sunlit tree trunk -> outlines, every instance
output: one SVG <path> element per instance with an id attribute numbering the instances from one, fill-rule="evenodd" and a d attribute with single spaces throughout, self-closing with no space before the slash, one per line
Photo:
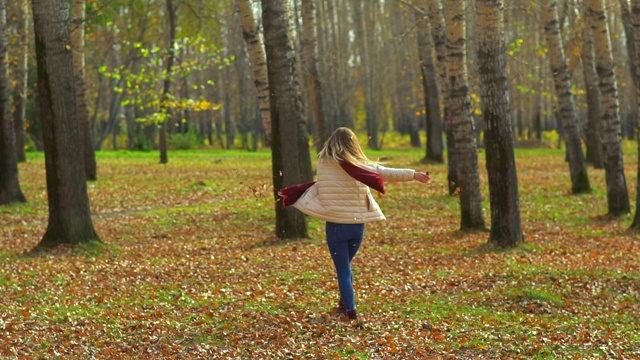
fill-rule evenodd
<path id="1" fill-rule="evenodd" d="M 499 0 L 476 0 L 478 47 L 477 53 L 479 64 L 480 88 L 482 116 L 486 126 L 485 130 L 486 162 L 489 184 L 491 215 L 491 229 L 489 242 L 502 246 L 513 246 L 524 241 L 521 224 L 517 175 L 512 137 L 511 116 L 508 79 L 506 67 L 506 49 L 504 33 L 504 4 Z"/>
<path id="2" fill-rule="evenodd" d="M 164 164 L 168 163 L 167 125 L 170 118 L 168 115 L 171 111 L 168 106 L 168 103 L 170 99 L 171 77 L 175 54 L 174 46 L 176 35 L 175 10 L 172 0 L 166 0 L 166 16 L 167 14 L 169 24 L 167 44 L 167 55 L 165 58 L 165 71 L 163 85 L 161 112 L 167 116 L 162 121 L 160 125 L 160 163 Z"/>
<path id="3" fill-rule="evenodd" d="M 589 0 L 586 12 L 593 35 L 596 58 L 596 67 L 599 78 L 599 86 L 602 99 L 602 118 L 601 122 L 602 130 L 600 137 L 602 142 L 607 190 L 608 214 L 612 216 L 619 216 L 630 212 L 630 207 L 623 165 L 621 126 L 618 101 L 618 93 L 611 48 L 611 44 L 607 20 L 607 15 L 605 11 L 604 0 Z"/>
<path id="4" fill-rule="evenodd" d="M 245 41 L 248 55 L 251 65 L 253 73 L 254 84 L 257 91 L 263 125 L 267 142 L 269 144 L 271 137 L 271 123 L 269 101 L 269 88 L 267 70 L 266 58 L 263 41 L 260 35 L 257 22 L 252 9 L 250 0 L 235 0 L 235 3 L 243 32 L 243 37 Z"/>
<path id="5" fill-rule="evenodd" d="M 28 81 L 28 65 L 29 49 L 28 45 L 29 23 L 29 11 L 28 0 L 20 0 L 20 8 L 17 19 L 18 25 L 19 35 L 18 39 L 19 49 L 17 56 L 17 65 L 14 71 L 16 80 L 13 117 L 14 121 L 15 139 L 18 162 L 26 162 L 25 145 L 25 129 L 24 129 L 26 113 Z"/>
<path id="6" fill-rule="evenodd" d="M 588 109 L 587 110 L 588 122 L 586 140 L 586 160 L 593 163 L 594 168 L 599 169 L 604 168 L 602 146 L 599 138 L 600 134 L 601 118 L 601 100 L 600 91 L 598 87 L 598 77 L 595 66 L 595 58 L 593 40 L 591 33 L 591 29 L 587 26 L 585 26 L 582 33 L 583 46 L 581 48 L 581 56 L 583 68 L 583 75 L 585 83 L 585 89 Z"/>
<path id="7" fill-rule="evenodd" d="M 559 124 L 562 127 L 567 149 L 566 150 L 569 166 L 573 194 L 585 193 L 591 190 L 587 173 L 578 124 L 578 116 L 575 108 L 571 85 L 571 81 L 560 36 L 556 0 L 542 0 L 542 11 L 548 51 L 548 57 L 554 80 L 559 114 L 558 118 Z"/>
<path id="8" fill-rule="evenodd" d="M 47 230 L 36 249 L 47 248 L 62 244 L 75 244 L 99 239 L 91 218 L 84 166 L 81 150 L 81 139 L 78 127 L 74 80 L 73 57 L 71 50 L 70 35 L 69 3 L 65 0 L 32 0 L 32 4 L 36 45 L 36 56 L 38 71 L 38 87 L 40 103 L 40 113 L 43 123 L 47 193 L 49 208 L 49 218 Z"/>
<path id="9" fill-rule="evenodd" d="M 466 1 L 456 0 L 445 0 L 445 9 L 447 48 L 447 83 L 449 101 L 451 106 L 447 111 L 452 120 L 452 129 L 455 145 L 455 154 L 458 162 L 457 175 L 458 173 L 461 217 L 461 229 L 478 229 L 485 228 L 481 197 L 474 121 L 471 112 L 469 88 L 467 81 L 466 48 L 466 36 L 465 11 Z"/>
<path id="10" fill-rule="evenodd" d="M 11 111 L 9 74 L 8 69 L 8 46 L 6 4 L 5 0 L 0 0 L 0 205 L 16 202 L 24 202 L 26 201 L 19 184 L 19 173 L 16 148 L 15 144 L 14 127 Z"/>
<path id="11" fill-rule="evenodd" d="M 426 152 L 424 161 L 429 162 L 443 163 L 443 132 L 440 105 L 440 93 L 438 88 L 437 71 L 435 56 L 435 50 L 431 28 L 431 23 L 428 18 L 424 16 L 427 9 L 426 0 L 419 0 L 418 5 L 425 12 L 421 16 L 417 26 L 417 30 L 418 52 L 420 61 L 424 94 L 426 129 Z"/>
<path id="12" fill-rule="evenodd" d="M 635 48 L 638 53 L 636 54 L 635 59 L 636 61 L 634 65 L 636 69 L 636 73 L 640 75 L 640 0 L 631 0 L 631 20 L 634 34 Z M 640 229 L 640 131 L 636 130 L 638 152 L 638 156 L 636 190 L 636 207 L 631 228 L 634 229 Z M 636 83 L 636 101 L 640 106 L 640 80 L 637 79 L 639 83 Z M 636 127 L 640 126 L 640 119 L 635 119 L 636 123 Z"/>
<path id="13" fill-rule="evenodd" d="M 303 20 L 302 39 L 301 43 L 302 47 L 305 75 L 309 92 L 309 102 L 313 119 L 314 135 L 314 143 L 317 151 L 319 152 L 330 135 L 327 127 L 327 123 L 324 108 L 323 89 L 318 68 L 317 26 L 316 25 L 316 0 L 302 0 L 302 16 Z"/>
<path id="14" fill-rule="evenodd" d="M 294 52 L 292 36 L 290 32 L 289 4 L 287 0 L 262 0 L 262 13 L 265 41 L 265 50 L 267 58 L 272 127 L 272 170 L 274 190 L 276 221 L 276 236 L 280 238 L 298 238 L 307 236 L 307 230 L 304 215 L 296 209 L 290 208 L 284 209 L 277 193 L 284 187 L 311 180 L 311 174 L 307 169 L 310 165 L 310 158 L 302 106 L 302 96 L 299 89 L 296 59 Z M 305 143 L 307 147 L 306 154 L 300 149 Z"/>
<path id="15" fill-rule="evenodd" d="M 86 96 L 85 71 L 85 26 L 86 0 L 73 0 L 72 39 L 74 67 L 75 71 L 76 101 L 78 109 L 78 118 L 82 144 L 83 155 L 87 180 L 97 180 L 97 167 L 94 149 L 93 145 L 94 141 L 91 132 L 89 112 Z"/>

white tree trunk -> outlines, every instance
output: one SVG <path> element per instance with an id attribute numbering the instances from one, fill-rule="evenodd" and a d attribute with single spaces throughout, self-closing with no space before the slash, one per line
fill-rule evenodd
<path id="1" fill-rule="evenodd" d="M 452 131 L 455 144 L 455 152 L 458 164 L 457 170 L 461 212 L 461 229 L 476 229 L 485 227 L 482 207 L 474 120 L 471 113 L 470 95 L 467 80 L 466 49 L 466 36 L 465 11 L 466 1 L 456 0 L 446 0 L 445 5 L 445 14 L 447 49 L 447 84 L 450 108 L 448 114 L 452 120 Z"/>
<path id="2" fill-rule="evenodd" d="M 605 167 L 605 173 L 607 188 L 608 213 L 613 216 L 619 216 L 630 212 L 630 207 L 624 171 L 621 142 L 622 140 L 617 87 L 607 17 L 603 0 L 588 0 L 587 11 L 589 23 L 592 30 L 596 56 L 596 67 L 598 74 L 600 91 L 602 98 L 602 130 L 600 138 L 602 142 Z"/>
<path id="3" fill-rule="evenodd" d="M 269 99 L 269 88 L 265 50 L 262 38 L 258 29 L 258 25 L 253 13 L 250 0 L 234 0 L 238 13 L 243 32 L 243 36 L 247 47 L 247 51 L 252 68 L 255 86 L 257 91 L 261 115 L 267 143 L 271 142 L 271 119 Z"/>
<path id="4" fill-rule="evenodd" d="M 571 85 L 571 81 L 561 40 L 556 0 L 542 0 L 542 11 L 548 51 L 548 56 L 554 80 L 559 115 L 558 119 L 562 128 L 566 144 L 573 194 L 589 192 L 590 188 L 578 125 L 578 116 L 575 108 Z"/>

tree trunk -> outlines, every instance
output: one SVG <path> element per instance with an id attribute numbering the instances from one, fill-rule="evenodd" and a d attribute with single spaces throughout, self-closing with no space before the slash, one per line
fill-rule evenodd
<path id="1" fill-rule="evenodd" d="M 81 137 L 86 176 L 87 180 L 97 180 L 97 167 L 90 124 L 89 111 L 86 96 L 85 71 L 85 28 L 86 0 L 73 0 L 72 39 L 74 68 L 75 72 L 76 100 L 78 111 L 79 128 Z"/>
<path id="2" fill-rule="evenodd" d="M 307 237 L 307 230 L 304 214 L 293 208 L 283 208 L 282 203 L 277 195 L 278 191 L 284 187 L 308 181 L 311 177 L 306 168 L 310 165 L 307 134 L 304 130 L 304 123 L 302 105 L 302 97 L 297 84 L 298 76 L 292 38 L 290 31 L 289 7 L 287 0 L 262 0 L 262 12 L 270 94 L 272 130 L 272 170 L 274 190 L 276 221 L 276 236 L 280 238 L 296 238 Z M 306 154 L 299 149 L 306 143 L 307 147 Z"/>
<path id="3" fill-rule="evenodd" d="M 355 123 L 353 110 L 354 94 L 357 86 L 353 80 L 352 71 L 352 67 L 349 63 L 353 51 L 350 47 L 349 33 L 352 29 L 349 23 L 349 12 L 347 11 L 348 5 L 352 3 L 351 0 L 328 0 L 329 4 L 325 5 L 326 15 L 330 37 L 331 46 L 328 50 L 333 55 L 330 60 L 329 68 L 332 76 L 331 83 L 335 84 L 331 92 L 335 106 L 328 107 L 329 110 L 335 109 L 331 118 L 329 125 L 330 132 L 341 126 L 345 126 L 354 129 Z"/>
<path id="4" fill-rule="evenodd" d="M 15 71 L 15 76 L 16 80 L 15 91 L 16 95 L 14 101 L 14 119 L 15 141 L 18 162 L 26 162 L 25 145 L 25 131 L 24 127 L 25 123 L 28 85 L 28 65 L 29 49 L 28 45 L 29 23 L 29 13 L 28 0 L 20 0 L 20 9 L 18 13 L 19 40 L 18 41 L 19 46 L 18 61 Z"/>
<path id="5" fill-rule="evenodd" d="M 506 49 L 504 33 L 504 4 L 498 0 L 477 0 L 476 7 L 478 18 L 477 24 L 478 44 L 477 56 L 479 64 L 480 88 L 483 120 L 486 126 L 485 130 L 486 162 L 489 183 L 491 214 L 491 228 L 489 242 L 502 247 L 513 246 L 524 241 L 521 226 L 521 219 L 516 168 L 512 137 L 511 116 L 508 79 L 506 67 Z"/>
<path id="6" fill-rule="evenodd" d="M 250 0 L 235 0 L 235 4 L 243 31 L 243 36 L 247 47 L 247 51 L 252 68 L 254 81 L 260 106 L 260 110 L 262 117 L 262 122 L 265 133 L 267 145 L 270 143 L 271 135 L 271 124 L 269 100 L 269 88 L 267 72 L 266 56 L 263 43 L 259 33 L 258 24 L 254 16 Z"/>
<path id="7" fill-rule="evenodd" d="M 364 16 L 364 12 L 368 10 L 368 6 L 369 2 L 363 2 L 360 0 L 353 1 L 356 32 L 356 45 L 358 48 L 358 53 L 360 60 L 360 70 L 361 79 L 364 95 L 364 104 L 366 116 L 366 126 L 368 138 L 368 147 L 371 149 L 379 149 L 378 143 L 379 131 L 378 116 L 374 102 L 374 94 L 372 73 L 369 55 L 370 55 L 369 42 L 368 35 L 372 36 L 366 29 Z"/>
<path id="8" fill-rule="evenodd" d="M 623 157 L 621 143 L 621 126 L 618 101 L 618 92 L 612 55 L 611 44 L 606 14 L 603 0 L 589 0 L 587 11 L 588 18 L 593 34 L 596 58 L 596 67 L 599 78 L 599 86 L 602 99 L 602 118 L 601 122 L 602 130 L 600 137 L 602 143 L 605 168 L 605 175 L 607 187 L 608 214 L 612 216 L 619 216 L 630 212 L 630 207 L 623 165 Z"/>
<path id="9" fill-rule="evenodd" d="M 27 202 L 21 190 L 19 183 L 18 163 L 14 132 L 14 126 L 11 112 L 10 97 L 10 88 L 8 66 L 8 46 L 6 4 L 5 0 L 0 0 L 0 205 L 16 202 Z"/>
<path id="10" fill-rule="evenodd" d="M 637 74 L 640 74 L 640 0 L 631 0 L 631 21 L 633 29 L 636 53 L 634 66 Z M 638 151 L 638 156 L 636 190 L 636 207 L 631 229 L 640 229 L 640 131 L 636 131 Z M 640 106 L 640 81 L 637 76 L 636 91 L 636 101 Z M 640 126 L 640 119 L 634 119 L 636 122 L 635 127 Z"/>
<path id="11" fill-rule="evenodd" d="M 461 217 L 461 229 L 480 229 L 485 228 L 481 197 L 474 120 L 472 116 L 469 91 L 467 80 L 466 49 L 466 29 L 464 12 L 467 1 L 453 0 L 447 0 L 445 8 L 447 47 L 447 75 L 449 96 L 451 107 L 448 115 L 452 118 L 453 134 L 455 145 L 455 150 L 458 163 L 457 174 L 458 174 Z"/>
<path id="12" fill-rule="evenodd" d="M 453 132 L 453 119 L 450 113 L 450 108 L 452 107 L 447 78 L 447 48 L 446 50 L 447 38 L 445 32 L 445 22 L 443 14 L 443 8 L 441 0 L 428 0 L 428 13 L 431 21 L 434 46 L 436 50 L 437 70 L 440 87 L 440 93 L 443 98 L 444 109 L 441 109 L 443 117 L 443 129 L 446 134 L 447 160 L 447 178 L 449 195 L 453 195 L 459 186 L 458 163 Z"/>
<path id="13" fill-rule="evenodd" d="M 432 38 L 431 24 L 429 20 L 422 15 L 422 19 L 418 23 L 417 37 L 419 54 L 422 76 L 422 82 L 424 91 L 424 95 L 426 127 L 426 152 L 424 161 L 429 162 L 443 163 L 443 132 L 440 105 L 440 93 L 438 88 L 438 84 L 435 59 L 434 53 L 435 49 Z M 420 4 L 422 9 L 426 9 L 426 0 L 421 0 Z"/>
<path id="14" fill-rule="evenodd" d="M 160 163 L 164 164 L 168 163 L 167 128 L 167 122 L 170 119 L 169 114 L 171 112 L 168 105 L 170 94 L 172 70 L 175 54 L 174 46 L 176 34 L 175 15 L 175 9 L 172 0 L 166 0 L 166 8 L 169 24 L 169 30 L 167 42 L 167 50 L 166 63 L 165 67 L 166 71 L 163 86 L 161 113 L 166 115 L 161 124 L 160 129 Z"/>
<path id="15" fill-rule="evenodd" d="M 595 66 L 595 59 L 593 39 L 591 33 L 591 29 L 585 25 L 582 34 L 583 45 L 581 49 L 581 54 L 583 69 L 583 75 L 585 83 L 586 100 L 588 107 L 587 111 L 588 120 L 586 142 L 586 160 L 592 163 L 595 169 L 604 169 L 604 163 L 601 143 L 599 138 L 601 131 L 600 127 L 601 113 L 601 98 L 600 91 L 598 87 L 598 77 Z"/>
<path id="16" fill-rule="evenodd" d="M 324 110 L 324 104 L 322 83 L 318 67 L 318 54 L 316 20 L 316 0 L 302 0 L 302 15 L 303 19 L 302 40 L 301 44 L 305 69 L 305 75 L 309 92 L 309 102 L 313 119 L 314 131 L 314 145 L 319 153 L 330 134 L 328 132 L 326 116 Z"/>
<path id="17" fill-rule="evenodd" d="M 558 118 L 560 127 L 562 127 L 567 149 L 566 152 L 569 164 L 572 189 L 573 194 L 587 193 L 591 191 L 583 152 L 578 124 L 578 116 L 575 108 L 570 77 L 560 36 L 556 0 L 544 0 L 542 4 L 542 11 L 548 51 L 548 57 L 554 80 L 559 114 Z"/>
<path id="18" fill-rule="evenodd" d="M 36 56 L 38 72 L 38 87 L 40 98 L 40 113 L 43 123 L 43 137 L 45 149 L 45 161 L 49 216 L 48 226 L 45 234 L 34 250 L 52 247 L 62 244 L 76 244 L 99 239 L 92 222 L 89 204 L 84 166 L 81 150 L 81 141 L 76 112 L 73 60 L 70 42 L 70 24 L 68 4 L 67 0 L 32 0 L 36 47 Z"/>
<path id="19" fill-rule="evenodd" d="M 620 8 L 620 17 L 626 40 L 624 43 L 627 51 L 627 61 L 629 74 L 631 75 L 631 83 L 634 88 L 632 93 L 636 92 L 635 87 L 640 81 L 638 73 L 635 66 L 637 54 L 636 44 L 630 9 L 629 0 L 619 0 Z M 622 137 L 626 136 L 629 140 L 633 140 L 635 133 L 636 119 L 639 115 L 639 107 L 637 101 L 628 101 L 629 103 L 627 107 L 629 109 L 629 113 L 622 120 Z"/>

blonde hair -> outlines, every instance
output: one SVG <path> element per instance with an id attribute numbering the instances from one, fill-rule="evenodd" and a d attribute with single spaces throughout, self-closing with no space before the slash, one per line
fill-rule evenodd
<path id="1" fill-rule="evenodd" d="M 319 158 L 324 159 L 330 158 L 337 162 L 346 161 L 357 166 L 362 165 L 365 163 L 373 163 L 365 155 L 355 134 L 352 130 L 346 127 L 340 127 L 334 131 L 325 143 L 322 149 L 318 155 Z"/>

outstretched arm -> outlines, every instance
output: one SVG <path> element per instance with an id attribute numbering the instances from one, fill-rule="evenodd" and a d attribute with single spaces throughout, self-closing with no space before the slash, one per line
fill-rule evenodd
<path id="1" fill-rule="evenodd" d="M 424 183 L 430 180 L 429 174 L 424 172 L 419 172 L 412 169 L 402 169 L 385 167 L 375 163 L 373 171 L 378 172 L 383 177 L 384 181 L 389 182 L 409 181 L 414 180 Z"/>

